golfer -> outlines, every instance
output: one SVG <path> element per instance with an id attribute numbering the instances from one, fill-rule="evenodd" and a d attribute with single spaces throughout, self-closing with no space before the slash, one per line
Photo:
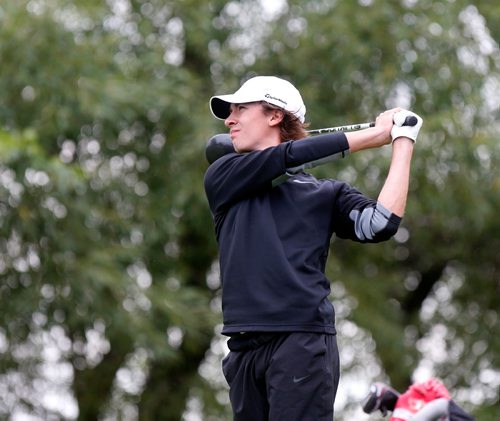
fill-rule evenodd
<path id="1" fill-rule="evenodd" d="M 235 420 L 259 421 L 332 420 L 334 402 L 339 380 L 339 355 L 337 346 L 334 309 L 329 299 L 330 283 L 324 272 L 332 235 L 360 242 L 379 242 L 389 239 L 396 233 L 406 206 L 412 153 L 422 119 L 411 112 L 397 108 L 385 111 L 378 116 L 374 127 L 354 132 L 328 134 L 307 138 L 305 119 L 306 108 L 298 90 L 287 81 L 273 76 L 259 76 L 248 80 L 234 94 L 215 96 L 210 99 L 210 109 L 215 117 L 222 120 L 228 128 L 236 153 L 229 153 L 210 165 L 205 175 L 205 190 L 213 217 L 219 250 L 222 287 L 223 334 L 229 336 L 228 345 L 230 352 L 223 362 L 223 371 L 230 388 L 229 394 Z M 347 154 L 392 143 L 392 159 L 387 177 L 377 200 L 371 199 L 346 183 L 335 179 L 320 180 L 303 172 L 272 188 L 272 181 L 293 167 L 321 158 Z M 399 126 L 408 115 L 419 119 L 415 126 Z"/>

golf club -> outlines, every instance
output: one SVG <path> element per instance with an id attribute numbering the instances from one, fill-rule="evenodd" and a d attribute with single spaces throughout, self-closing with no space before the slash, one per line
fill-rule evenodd
<path id="1" fill-rule="evenodd" d="M 207 161 L 211 164 L 224 155 L 235 152 L 230 135 L 226 133 L 222 134 L 217 134 L 211 137 L 207 143 L 205 153 Z M 319 134 L 331 132 L 362 130 L 366 128 L 373 127 L 375 123 L 365 123 L 350 125 L 318 129 L 308 131 L 309 134 Z"/>
<path id="2" fill-rule="evenodd" d="M 206 158 L 209 164 L 211 164 L 224 155 L 235 152 L 230 135 L 226 133 L 224 134 L 217 134 L 211 137 L 207 143 L 205 150 Z M 360 130 L 376 126 L 374 121 L 368 123 L 364 123 L 317 129 L 308 131 L 308 133 L 316 135 L 324 133 L 335 132 L 343 132 Z M 407 116 L 402 126 L 413 126 L 417 124 L 417 118 L 414 116 Z M 312 168 L 308 166 L 304 168 Z"/>

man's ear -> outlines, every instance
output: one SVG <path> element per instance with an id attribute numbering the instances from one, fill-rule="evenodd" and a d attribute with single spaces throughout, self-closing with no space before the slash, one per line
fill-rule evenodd
<path id="1" fill-rule="evenodd" d="M 272 112 L 269 117 L 269 125 L 271 126 L 275 126 L 279 124 L 283 121 L 284 117 L 284 113 L 282 110 L 274 109 L 276 110 L 272 110 Z"/>

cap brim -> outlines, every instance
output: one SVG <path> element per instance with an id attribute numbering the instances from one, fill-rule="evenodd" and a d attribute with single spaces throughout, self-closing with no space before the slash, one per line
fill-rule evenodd
<path id="1" fill-rule="evenodd" d="M 231 100 L 234 95 L 225 95 L 221 96 L 213 97 L 210 100 L 210 108 L 212 113 L 215 117 L 219 119 L 224 120 L 230 115 L 230 110 Z"/>
<path id="2" fill-rule="evenodd" d="M 231 110 L 231 104 L 238 104 L 249 103 L 258 101 L 262 100 L 259 96 L 254 93 L 244 94 L 239 91 L 233 94 L 221 95 L 215 96 L 210 99 L 210 108 L 213 114 L 216 118 L 224 120 L 230 116 Z"/>

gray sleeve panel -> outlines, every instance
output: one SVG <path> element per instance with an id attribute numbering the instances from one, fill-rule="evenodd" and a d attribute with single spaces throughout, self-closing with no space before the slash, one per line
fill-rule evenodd
<path id="1" fill-rule="evenodd" d="M 364 209 L 360 212 L 359 210 L 355 209 L 350 212 L 349 216 L 354 223 L 354 227 L 357 238 L 362 241 L 368 240 L 373 240 L 377 234 L 381 232 L 388 227 L 391 214 L 391 212 L 379 203 L 377 203 L 376 207 L 369 207 Z"/>

